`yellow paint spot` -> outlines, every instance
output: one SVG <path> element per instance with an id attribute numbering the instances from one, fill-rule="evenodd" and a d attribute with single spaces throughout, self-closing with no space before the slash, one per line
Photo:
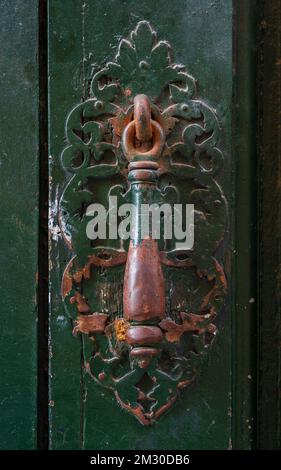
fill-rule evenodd
<path id="1" fill-rule="evenodd" d="M 114 325 L 116 337 L 118 340 L 119 341 L 125 341 L 126 339 L 126 332 L 129 326 L 129 323 L 125 320 L 121 318 L 122 319 L 119 319 L 115 320 L 115 325 Z"/>

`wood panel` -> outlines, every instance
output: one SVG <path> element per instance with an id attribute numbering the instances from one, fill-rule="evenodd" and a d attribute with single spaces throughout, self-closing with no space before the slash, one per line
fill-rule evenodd
<path id="1" fill-rule="evenodd" d="M 103 2 L 88 0 L 80 3 L 72 0 L 66 3 L 61 1 L 49 1 L 49 107 L 51 198 L 51 229 L 52 243 L 50 263 L 51 267 L 51 327 L 50 350 L 51 364 L 50 403 L 50 444 L 52 449 L 225 449 L 231 446 L 231 311 L 227 306 L 220 318 L 220 332 L 211 353 L 206 360 L 194 387 L 185 393 L 178 404 L 154 426 L 145 429 L 135 420 L 118 407 L 112 396 L 95 385 L 84 372 L 84 354 L 80 337 L 74 338 L 71 332 L 72 328 L 61 301 L 60 284 L 63 271 L 69 258 L 69 253 L 62 239 L 58 225 L 58 202 L 67 178 L 61 167 L 60 156 L 65 144 L 64 128 L 67 115 L 75 106 L 86 98 L 86 85 L 92 73 L 114 57 L 121 37 L 126 38 L 140 20 L 148 20 L 157 32 L 160 39 L 168 40 L 173 47 L 176 62 L 185 64 L 189 72 L 198 79 L 200 94 L 216 107 L 223 128 L 221 145 L 225 156 L 225 166 L 219 181 L 227 188 L 229 199 L 232 189 L 232 90 L 232 2 L 180 0 L 173 4 L 173 15 L 169 14 L 171 7 L 169 2 L 160 0 L 155 7 L 150 1 L 145 2 L 114 0 Z M 228 241 L 227 269 L 230 274 L 231 245 Z"/>
<path id="2" fill-rule="evenodd" d="M 38 266 L 37 259 L 38 249 L 39 158 L 38 83 L 38 1 L 32 0 L 28 2 L 1 0 L 0 35 L 2 50 L 0 59 L 1 79 L 1 90 L 0 103 L 1 115 L 0 138 L 1 163 L 0 176 L 1 206 L 0 254 L 1 271 L 0 276 L 1 300 L 0 359 L 1 365 L 0 406 L 0 449 L 31 449 L 36 447 L 37 405 L 37 276 Z"/>

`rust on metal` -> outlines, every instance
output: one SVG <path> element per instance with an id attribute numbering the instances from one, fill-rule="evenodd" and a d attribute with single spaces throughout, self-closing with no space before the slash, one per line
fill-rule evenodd
<path id="1" fill-rule="evenodd" d="M 165 289 L 164 278 L 160 261 L 158 246 L 157 241 L 151 238 L 147 238 L 141 241 L 139 245 L 135 245 L 131 241 L 128 253 L 128 257 L 126 265 L 124 281 L 123 298 L 124 317 L 128 320 L 138 321 L 159 320 L 165 317 Z"/>
<path id="2" fill-rule="evenodd" d="M 164 131 L 161 125 L 155 120 L 151 120 L 152 134 L 152 145 L 150 149 L 140 147 L 136 148 L 135 142 L 136 130 L 136 124 L 133 119 L 126 127 L 123 132 L 122 139 L 124 152 L 127 158 L 130 162 L 136 155 L 145 159 L 158 159 L 162 151 L 164 145 L 165 139 Z"/>
<path id="3" fill-rule="evenodd" d="M 200 315 L 191 313 L 181 312 L 180 315 L 182 322 L 183 323 L 179 324 L 169 318 L 167 318 L 161 321 L 160 326 L 165 332 L 166 339 L 170 342 L 179 342 L 182 335 L 186 332 L 190 332 L 205 333 L 205 332 L 214 333 L 216 330 L 216 326 L 210 321 L 215 317 L 210 314 L 205 314 Z"/>
<path id="4" fill-rule="evenodd" d="M 156 326 L 151 326 L 139 325 L 137 326 L 132 326 L 127 330 L 126 335 L 126 339 L 129 344 L 134 346 L 143 345 L 148 345 L 160 343 L 163 339 L 163 334 L 160 328 Z"/>
<path id="5" fill-rule="evenodd" d="M 182 390 L 188 387 L 194 380 L 195 379 L 190 379 L 192 380 L 185 380 L 178 383 L 177 388 L 180 390 Z"/>
<path id="6" fill-rule="evenodd" d="M 122 408 L 128 411 L 134 415 L 140 423 L 146 426 L 151 425 L 152 425 L 154 421 L 149 417 L 147 417 L 145 413 L 143 413 L 142 407 L 139 405 L 135 407 L 129 404 L 123 402 L 119 395 L 117 391 L 115 391 L 115 396 L 117 401 L 121 407 Z"/>
<path id="7" fill-rule="evenodd" d="M 149 100 L 147 96 L 142 94 L 140 94 L 135 96 L 134 101 L 134 117 L 136 137 L 141 143 L 149 144 L 152 138 L 151 115 L 151 109 Z"/>
<path id="8" fill-rule="evenodd" d="M 108 315 L 107 314 L 99 313 L 94 313 L 90 315 L 79 315 L 76 321 L 76 324 L 73 330 L 73 334 L 75 335 L 79 332 L 86 334 L 97 333 L 103 333 L 108 319 Z"/>
<path id="9" fill-rule="evenodd" d="M 172 258 L 168 256 L 166 252 L 161 251 L 160 254 L 161 263 L 167 266 L 183 268 L 190 267 L 194 266 L 194 263 L 191 258 L 187 257 L 180 258 L 180 253 L 177 254 L 178 259 L 177 257 Z"/>
<path id="10" fill-rule="evenodd" d="M 227 283 L 225 275 L 223 269 L 217 261 L 215 261 L 215 267 L 218 274 L 217 275 L 213 274 L 212 276 L 207 276 L 208 281 L 213 283 L 213 286 L 209 292 L 203 297 L 201 307 L 201 311 L 207 310 L 214 300 L 218 299 L 221 295 L 226 293 L 227 287 Z M 204 277 L 207 275 L 197 270 L 197 275 L 200 277 Z"/>
<path id="11" fill-rule="evenodd" d="M 115 334 L 118 341 L 126 341 L 126 333 L 130 325 L 124 318 L 119 318 L 115 320 L 114 324 Z"/>
<path id="12" fill-rule="evenodd" d="M 98 378 L 101 382 L 105 380 L 106 376 L 107 375 L 103 372 L 102 372 L 98 374 Z"/>
<path id="13" fill-rule="evenodd" d="M 219 276 L 222 287 L 223 286 L 225 292 L 227 289 L 227 282 L 223 267 L 221 266 L 217 260 L 215 260 L 215 262 L 216 270 Z"/>
<path id="14" fill-rule="evenodd" d="M 70 303 L 72 304 L 76 303 L 78 312 L 81 313 L 85 314 L 89 312 L 90 312 L 90 307 L 88 304 L 86 299 L 80 292 L 76 291 L 75 290 L 74 297 L 73 295 L 70 299 Z"/>
<path id="15" fill-rule="evenodd" d="M 160 165 L 156 162 L 152 161 L 144 161 L 140 160 L 142 161 L 135 161 L 130 163 L 128 168 L 129 170 L 129 171 L 141 169 L 158 170 L 159 166 Z"/>
<path id="16" fill-rule="evenodd" d="M 150 364 L 152 359 L 160 355 L 161 351 L 160 349 L 152 347 L 148 347 L 143 346 L 139 347 L 134 347 L 130 352 L 130 357 L 137 362 L 139 367 L 143 369 L 147 369 L 148 368 Z"/>
<path id="17" fill-rule="evenodd" d="M 177 398 L 177 395 L 175 395 L 168 400 L 166 404 L 161 407 L 155 412 L 154 417 L 156 419 L 164 413 L 170 408 L 172 407 L 172 406 L 175 402 Z"/>
<path id="18" fill-rule="evenodd" d="M 127 258 L 127 253 L 124 251 L 117 251 L 103 249 L 97 254 L 93 254 L 88 256 L 88 260 L 86 264 L 82 267 L 76 266 L 75 262 L 77 257 L 72 258 L 66 267 L 63 275 L 62 284 L 62 297 L 64 298 L 70 293 L 73 288 L 73 283 L 77 284 L 81 283 L 83 279 L 88 280 L 91 278 L 91 270 L 92 266 L 102 267 L 109 268 L 120 265 L 125 263 Z"/>
<path id="19" fill-rule="evenodd" d="M 62 295 L 63 299 L 71 292 L 73 283 L 72 277 L 69 271 L 70 271 L 71 268 L 73 263 L 72 264 L 72 259 L 67 266 L 64 273 L 62 281 L 62 289 L 61 287 Z"/>

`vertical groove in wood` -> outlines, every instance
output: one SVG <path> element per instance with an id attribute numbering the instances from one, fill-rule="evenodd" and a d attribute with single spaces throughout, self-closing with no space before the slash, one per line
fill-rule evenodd
<path id="1" fill-rule="evenodd" d="M 48 449 L 48 183 L 48 132 L 47 73 L 47 0 L 39 0 L 39 39 L 38 43 L 39 73 L 39 114 L 38 116 L 39 126 L 39 232 L 38 269 L 38 396 L 37 405 L 38 421 L 37 444 L 39 449 Z"/>
<path id="2" fill-rule="evenodd" d="M 256 197 L 256 82 L 256 27 L 257 7 L 256 0 L 240 0 L 235 2 L 234 31 L 234 54 L 233 58 L 234 72 L 233 117 L 233 145 L 235 160 L 236 189 L 233 201 L 235 208 L 235 232 L 234 267 L 232 278 L 234 293 L 232 306 L 233 312 L 233 330 L 232 334 L 233 348 L 233 404 L 232 437 L 234 449 L 250 449 L 255 447 L 256 405 L 256 354 L 257 332 L 257 292 L 256 269 L 256 212 L 257 208 Z"/>
<path id="3" fill-rule="evenodd" d="M 280 387 L 281 371 L 280 347 L 281 341 L 281 183 L 281 65 L 281 1 L 270 2 L 259 0 L 259 75 L 258 100 L 259 108 L 258 112 L 259 124 L 258 128 L 259 146 L 259 262 L 258 270 L 259 274 L 259 353 L 258 362 L 259 366 L 258 397 L 258 449 L 280 449 L 281 441 L 280 431 L 281 407 Z"/>
<path id="4" fill-rule="evenodd" d="M 79 0 L 69 0 L 65 2 L 61 0 L 48 1 L 48 95 L 49 173 L 50 177 L 49 188 L 50 199 L 49 220 L 49 308 L 50 312 L 49 323 L 49 441 L 50 449 L 55 450 L 81 449 L 83 441 L 83 409 L 84 405 L 83 396 L 83 373 L 81 361 L 81 338 L 72 336 L 73 326 L 66 313 L 61 300 L 61 278 L 66 265 L 72 256 L 67 249 L 59 228 L 58 211 L 58 203 L 62 189 L 65 185 L 66 177 L 61 164 L 61 153 L 65 144 L 65 123 L 67 115 L 75 105 L 81 101 L 83 93 L 81 80 L 83 76 L 83 46 L 82 17 L 83 3 Z"/>

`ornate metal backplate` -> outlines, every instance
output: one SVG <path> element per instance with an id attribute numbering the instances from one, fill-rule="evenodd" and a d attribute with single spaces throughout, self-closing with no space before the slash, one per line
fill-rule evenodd
<path id="1" fill-rule="evenodd" d="M 149 22 L 140 21 L 128 39 L 121 39 L 115 60 L 94 75 L 89 86 L 89 97 L 70 112 L 66 124 L 67 145 L 62 154 L 62 164 L 70 178 L 60 199 L 60 226 L 66 242 L 73 255 L 65 270 L 62 282 L 62 293 L 66 309 L 74 325 L 73 334 L 82 334 L 84 343 L 85 370 L 100 385 L 112 391 L 120 405 L 145 425 L 150 425 L 175 402 L 179 394 L 193 382 L 202 359 L 216 335 L 216 318 L 223 305 L 227 287 L 221 257 L 216 254 L 223 238 L 227 216 L 226 202 L 221 188 L 214 178 L 223 165 L 223 154 L 217 147 L 220 130 L 215 110 L 198 97 L 194 78 L 188 74 L 183 66 L 172 62 L 170 45 L 165 41 L 159 41 Z M 142 241 L 137 232 L 130 240 L 103 238 L 89 240 L 87 233 L 88 220 L 87 207 L 96 202 L 107 208 L 106 223 L 109 231 L 110 198 L 115 195 L 119 204 L 144 202 L 194 204 L 195 245 L 189 250 L 178 250 L 175 239 L 154 240 L 149 236 Z M 137 224 L 137 215 L 132 223 Z"/>

